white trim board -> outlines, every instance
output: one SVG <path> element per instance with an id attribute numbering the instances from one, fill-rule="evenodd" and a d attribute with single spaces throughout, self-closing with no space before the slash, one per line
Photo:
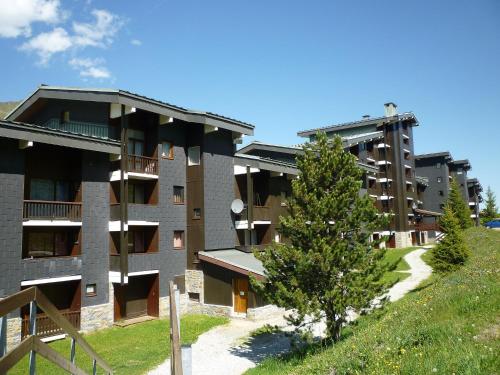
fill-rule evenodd
<path id="1" fill-rule="evenodd" d="M 27 221 L 23 221 L 23 226 L 47 226 L 58 227 L 62 226 L 67 227 L 81 227 L 83 222 L 79 221 L 80 222 L 65 220 L 29 220 Z"/>
<path id="2" fill-rule="evenodd" d="M 21 286 L 29 286 L 43 284 L 55 283 L 68 281 L 81 280 L 83 276 L 79 275 L 75 275 L 71 276 L 67 276 L 50 278 L 41 279 L 29 280 L 21 281 Z"/>
<path id="3" fill-rule="evenodd" d="M 155 274 L 159 274 L 159 270 L 148 270 L 146 271 L 142 271 L 132 272 L 125 276 L 125 283 L 128 283 L 128 278 L 138 276 Z M 121 281 L 120 276 L 120 272 L 114 271 L 109 271 L 109 282 L 114 283 L 120 283 Z"/>

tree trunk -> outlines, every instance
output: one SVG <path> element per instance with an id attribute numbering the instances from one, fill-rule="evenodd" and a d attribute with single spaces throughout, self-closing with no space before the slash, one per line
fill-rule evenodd
<path id="1" fill-rule="evenodd" d="M 342 323 L 342 319 L 335 319 L 335 314 L 333 314 L 330 317 L 327 313 L 326 321 L 328 338 L 329 338 L 335 342 L 339 341 L 341 336 Z"/>

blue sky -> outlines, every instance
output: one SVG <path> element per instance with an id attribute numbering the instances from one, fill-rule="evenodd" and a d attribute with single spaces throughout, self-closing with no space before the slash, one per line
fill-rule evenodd
<path id="1" fill-rule="evenodd" d="M 254 140 L 283 144 L 295 144 L 302 141 L 295 134 L 299 130 L 359 119 L 364 114 L 383 115 L 383 103 L 394 100 L 401 111 L 414 111 L 421 124 L 415 131 L 415 149 L 419 153 L 449 150 L 456 159 L 469 158 L 473 168 L 469 175 L 479 177 L 484 187 L 491 185 L 500 201 L 500 122 L 497 115 L 500 108 L 500 0 L 403 1 L 399 0 L 319 1 L 202 1 L 194 1 L 0 0 L 0 64 L 3 74 L 0 101 L 22 99 L 40 84 L 122 88 L 186 107 L 215 112 L 256 124 Z"/>

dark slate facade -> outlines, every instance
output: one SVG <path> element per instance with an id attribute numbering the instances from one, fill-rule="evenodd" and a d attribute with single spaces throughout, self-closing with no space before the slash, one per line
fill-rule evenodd
<path id="1" fill-rule="evenodd" d="M 423 193 L 423 207 L 424 209 L 436 212 L 442 212 L 444 202 L 447 200 L 449 194 L 450 182 L 450 174 L 448 164 L 451 159 L 450 153 L 445 152 L 441 153 L 422 155 L 415 156 L 416 172 L 417 175 L 427 177 L 429 186 L 425 190 Z"/>

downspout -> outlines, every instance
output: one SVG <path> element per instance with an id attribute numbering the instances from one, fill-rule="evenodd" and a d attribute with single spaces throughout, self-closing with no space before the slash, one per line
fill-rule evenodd
<path id="1" fill-rule="evenodd" d="M 128 276 L 128 228 L 125 230 L 125 223 L 128 223 L 128 178 L 125 180 L 125 175 L 128 171 L 128 121 L 125 116 L 125 106 L 121 105 L 121 148 L 120 171 L 120 281 L 121 285 L 127 284 L 126 279 Z"/>

